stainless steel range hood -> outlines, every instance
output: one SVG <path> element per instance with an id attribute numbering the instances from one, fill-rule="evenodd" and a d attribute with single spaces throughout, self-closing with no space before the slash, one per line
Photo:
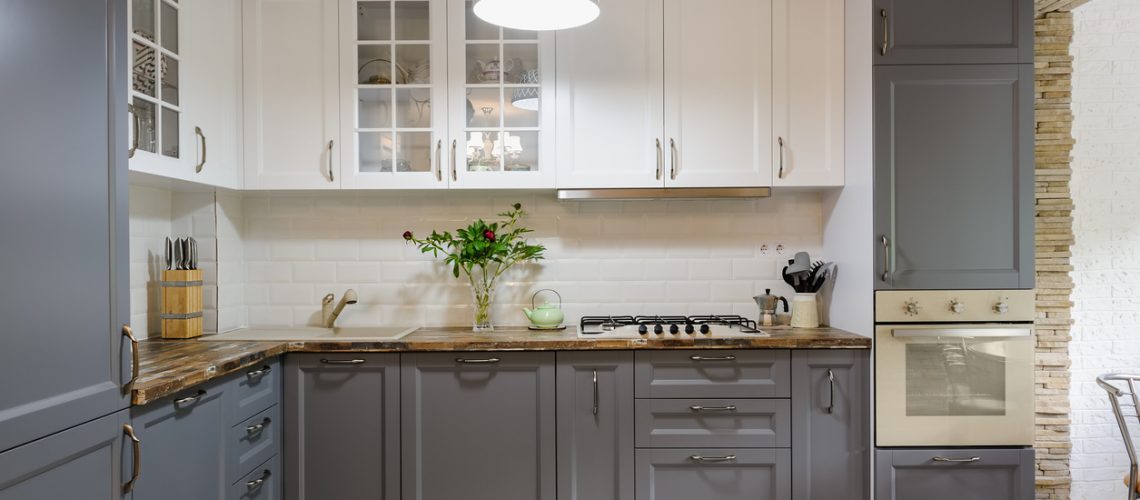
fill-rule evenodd
<path id="1" fill-rule="evenodd" d="M 745 188 L 723 187 L 725 188 L 625 188 L 603 189 L 559 189 L 556 196 L 561 200 L 627 200 L 650 199 L 720 199 L 743 198 L 765 198 L 771 196 L 771 189 L 767 187 Z"/>

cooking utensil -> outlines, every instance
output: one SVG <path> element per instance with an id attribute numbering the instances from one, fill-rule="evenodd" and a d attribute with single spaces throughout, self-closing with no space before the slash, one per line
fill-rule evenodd
<path id="1" fill-rule="evenodd" d="M 171 271 L 173 263 L 173 244 L 170 238 L 166 236 L 165 241 L 164 251 L 165 269 Z"/>
<path id="2" fill-rule="evenodd" d="M 196 270 L 198 261 L 198 249 L 196 240 L 192 237 L 188 238 L 189 256 L 189 260 L 188 265 L 190 270 Z"/>
<path id="3" fill-rule="evenodd" d="M 183 252 L 183 270 L 190 270 L 190 261 L 191 257 L 190 252 L 190 243 L 188 238 L 182 238 Z"/>
<path id="4" fill-rule="evenodd" d="M 176 239 L 173 243 L 173 263 L 172 265 L 174 270 L 182 270 L 182 250 L 181 239 Z"/>

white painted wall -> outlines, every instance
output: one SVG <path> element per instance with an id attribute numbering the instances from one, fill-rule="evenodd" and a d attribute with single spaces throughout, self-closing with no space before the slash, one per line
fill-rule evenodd
<path id="1" fill-rule="evenodd" d="M 1076 500 L 1099 500 L 1125 497 L 1126 489 L 1120 481 L 1129 464 L 1102 390 L 1093 383 L 1096 375 L 1110 371 L 1140 372 L 1140 200 L 1136 195 L 1140 190 L 1140 3 L 1133 0 L 1096 0 L 1074 11 L 1075 33 L 1073 48 L 1075 63 L 1073 98 L 1075 116 L 1072 190 L 1075 202 L 1074 223 L 1077 244 L 1073 247 L 1075 320 L 1071 347 L 1072 362 L 1072 498 Z"/>

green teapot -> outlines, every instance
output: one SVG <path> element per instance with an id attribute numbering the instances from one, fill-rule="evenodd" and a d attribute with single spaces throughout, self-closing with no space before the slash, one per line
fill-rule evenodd
<path id="1" fill-rule="evenodd" d="M 540 328 L 555 328 L 560 327 L 564 319 L 564 314 L 561 309 L 562 299 L 560 295 L 557 291 L 550 289 L 543 289 L 535 292 L 532 296 L 532 309 L 523 308 L 523 312 L 535 327 Z M 541 306 L 535 306 L 537 296 L 544 291 L 548 291 L 554 293 L 558 298 L 558 306 L 552 305 L 549 301 L 545 301 Z"/>

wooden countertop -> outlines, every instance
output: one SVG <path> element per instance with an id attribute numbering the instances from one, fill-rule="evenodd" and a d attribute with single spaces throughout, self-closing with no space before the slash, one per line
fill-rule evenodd
<path id="1" fill-rule="evenodd" d="M 302 341 L 289 342 L 224 341 L 225 333 L 212 340 L 148 340 L 140 343 L 140 376 L 132 388 L 132 405 L 143 405 L 161 398 L 289 352 L 399 352 L 605 350 L 658 349 L 868 349 L 871 345 L 870 338 L 835 328 L 799 329 L 784 327 L 764 327 L 771 336 L 744 339 L 700 338 L 620 339 L 578 338 L 576 328 L 555 332 L 535 332 L 522 327 L 503 327 L 492 333 L 476 334 L 465 328 L 424 328 L 397 340 L 369 342 Z"/>

